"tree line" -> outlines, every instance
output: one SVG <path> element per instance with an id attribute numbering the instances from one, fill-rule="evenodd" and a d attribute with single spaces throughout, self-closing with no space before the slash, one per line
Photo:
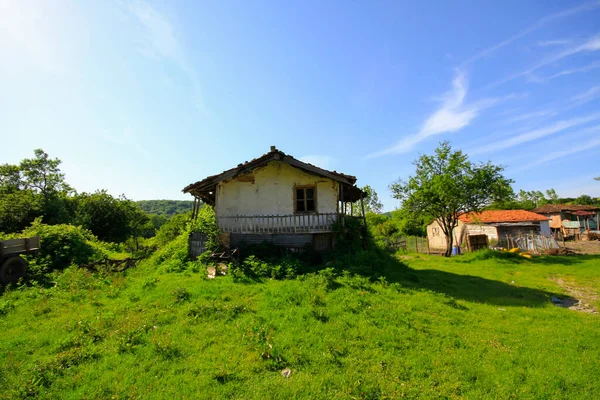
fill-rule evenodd
<path id="1" fill-rule="evenodd" d="M 488 209 L 520 209 L 531 210 L 546 204 L 559 204 L 600 205 L 600 199 L 584 194 L 576 198 L 561 198 L 554 189 L 549 189 L 544 192 L 519 190 L 516 194 L 512 187 L 513 181 L 503 176 L 504 167 L 486 163 L 474 163 L 461 151 L 454 151 L 448 142 L 442 142 L 432 155 L 423 155 L 415 161 L 415 174 L 405 180 L 400 179 L 389 186 L 393 196 L 401 202 L 401 207 L 391 213 L 381 214 L 372 212 L 367 214 L 367 218 L 370 232 L 375 241 L 387 247 L 400 235 L 426 235 L 426 226 L 433 221 L 437 221 L 446 238 L 447 248 L 444 255 L 448 256 L 452 253 L 453 239 L 452 231 L 458 224 L 458 219 L 461 214 L 467 212 L 477 212 Z M 367 202 L 377 201 L 377 194 L 369 188 Z M 370 211 L 376 211 L 377 207 L 370 207 Z"/>
<path id="2" fill-rule="evenodd" d="M 64 173 L 60 170 L 61 160 L 52 158 L 43 149 L 35 149 L 33 158 L 24 159 L 18 164 L 0 164 L 0 231 L 5 234 L 19 232 L 31 225 L 34 220 L 39 219 L 44 223 L 49 225 L 64 224 L 77 225 L 89 230 L 100 240 L 110 242 L 123 242 L 130 238 L 153 236 L 156 228 L 165 222 L 166 218 L 152 218 L 143 211 L 140 205 L 122 195 L 117 197 L 112 196 L 105 190 L 98 190 L 93 193 L 79 193 L 66 182 Z"/>

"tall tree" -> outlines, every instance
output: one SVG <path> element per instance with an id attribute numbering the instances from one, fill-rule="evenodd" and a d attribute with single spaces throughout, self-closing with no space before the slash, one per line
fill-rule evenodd
<path id="1" fill-rule="evenodd" d="M 59 167 L 61 162 L 58 158 L 50 159 L 48 154 L 41 149 L 34 149 L 35 158 L 22 160 L 20 164 L 20 168 L 24 189 L 31 189 L 41 194 L 46 198 L 57 192 L 71 192 L 72 188 L 66 183 L 64 173 L 62 173 Z"/>
<path id="2" fill-rule="evenodd" d="M 59 167 L 62 162 L 58 159 L 52 159 L 41 149 L 35 149 L 35 157 L 31 159 L 24 159 L 17 165 L 6 164 L 0 165 L 0 230 L 11 232 L 22 229 L 30 224 L 34 218 L 42 216 L 44 221 L 51 224 L 71 222 L 73 213 L 74 204 L 70 195 L 73 191 L 65 181 L 64 176 Z"/>
<path id="3" fill-rule="evenodd" d="M 559 198 L 559 197 L 554 188 L 553 188 L 546 190 L 546 196 L 548 200 L 550 203 L 554 203 L 558 202 Z"/>
<path id="4" fill-rule="evenodd" d="M 377 193 L 373 188 L 368 185 L 365 186 L 360 189 L 365 193 L 365 197 L 363 199 L 365 209 L 365 213 L 373 213 L 380 214 L 383 208 L 383 205 L 380 201 Z M 358 216 L 362 215 L 361 203 L 358 200 L 353 206 L 353 214 Z"/>
<path id="5" fill-rule="evenodd" d="M 468 156 L 461 151 L 453 151 L 448 141 L 440 143 L 433 156 L 424 155 L 414 162 L 416 169 L 415 175 L 409 177 L 407 181 L 399 180 L 390 186 L 394 197 L 402 201 L 402 207 L 409 212 L 437 220 L 446 238 L 447 245 L 445 256 L 451 256 L 453 243 L 453 230 L 458 224 L 458 216 L 465 212 L 478 212 L 494 201 L 501 201 L 511 197 L 513 193 L 511 186 L 512 180 L 506 178 L 502 175 L 503 167 L 486 163 L 475 164 L 469 161 Z"/>
<path id="6" fill-rule="evenodd" d="M 578 205 L 593 205 L 594 203 L 594 199 L 590 196 L 586 194 L 582 194 L 582 195 L 575 199 L 574 203 Z"/>

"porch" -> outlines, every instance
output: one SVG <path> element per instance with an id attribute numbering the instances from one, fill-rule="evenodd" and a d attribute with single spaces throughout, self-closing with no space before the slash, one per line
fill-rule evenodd
<path id="1" fill-rule="evenodd" d="M 322 233 L 333 232 L 334 223 L 343 219 L 354 218 L 359 218 L 342 214 L 334 213 L 313 213 L 312 214 L 270 215 L 236 216 L 217 217 L 217 223 L 222 233 L 263 234 L 295 234 Z"/>

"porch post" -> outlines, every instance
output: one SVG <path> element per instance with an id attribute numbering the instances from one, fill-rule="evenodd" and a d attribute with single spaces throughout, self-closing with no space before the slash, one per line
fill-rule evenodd
<path id="1" fill-rule="evenodd" d="M 364 192 L 361 191 L 361 195 L 360 199 L 362 211 L 363 219 L 365 227 L 367 226 L 366 216 L 365 212 L 364 201 Z"/>

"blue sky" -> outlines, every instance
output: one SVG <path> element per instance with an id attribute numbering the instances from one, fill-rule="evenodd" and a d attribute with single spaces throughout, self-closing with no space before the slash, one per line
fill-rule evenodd
<path id="1" fill-rule="evenodd" d="M 17 162 L 39 147 L 62 160 L 68 182 L 81 192 L 103 188 L 136 199 L 188 199 L 180 191 L 185 185 L 266 153 L 270 145 L 322 167 L 358 176 L 358 184 L 374 186 L 388 211 L 399 205 L 387 189 L 395 179 L 408 177 L 414 170 L 412 163 L 420 154 L 430 153 L 442 139 L 467 152 L 472 159 L 503 164 L 516 189 L 543 190 L 554 186 L 560 196 L 600 195 L 600 183 L 591 178 L 600 175 L 600 2 L 534 1 L 377 2 L 143 1 L 0 1 L 0 116 L 1 162 Z"/>

